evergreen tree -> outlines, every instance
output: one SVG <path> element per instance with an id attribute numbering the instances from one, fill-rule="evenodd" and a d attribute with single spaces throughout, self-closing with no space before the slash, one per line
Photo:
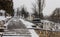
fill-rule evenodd
<path id="1" fill-rule="evenodd" d="M 12 16 L 14 15 L 13 5 L 13 1 L 11 0 L 0 0 L 0 9 L 5 10 L 6 11 L 5 15 L 7 15 L 7 13 Z"/>
<path id="2" fill-rule="evenodd" d="M 24 6 L 21 11 L 21 15 L 25 17 L 24 18 L 28 17 L 28 13 L 24 8 Z"/>

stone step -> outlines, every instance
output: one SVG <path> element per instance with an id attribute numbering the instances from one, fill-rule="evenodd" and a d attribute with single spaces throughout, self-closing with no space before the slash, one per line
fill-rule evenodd
<path id="1" fill-rule="evenodd" d="M 0 35 L 4 36 L 2 37 L 8 37 L 6 36 L 11 37 L 15 37 L 13 36 L 18 37 L 31 37 L 31 36 L 30 32 L 26 29 L 15 29 L 13 30 L 7 30 Z M 4 35 L 2 35 L 2 34 L 3 34 Z"/>

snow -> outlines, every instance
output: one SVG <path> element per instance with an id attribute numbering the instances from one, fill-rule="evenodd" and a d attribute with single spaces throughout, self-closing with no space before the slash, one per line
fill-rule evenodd
<path id="1" fill-rule="evenodd" d="M 7 16 L 6 18 L 11 18 L 11 16 Z"/>
<path id="2" fill-rule="evenodd" d="M 26 21 L 22 19 L 20 19 L 23 23 L 24 24 L 25 24 L 27 28 L 32 28 L 32 25 L 35 25 L 33 23 Z M 29 29 L 30 34 L 31 32 L 32 37 L 39 37 L 38 34 L 33 30 L 35 29 Z"/>
<path id="3" fill-rule="evenodd" d="M 20 18 L 19 20 L 22 21 L 24 25 L 28 28 L 32 28 L 32 24 L 33 26 L 34 24 L 25 20 Z M 38 34 L 33 30 L 35 29 L 29 29 L 29 33 L 30 32 L 32 37 L 39 37 Z M 10 37 L 14 37 L 16 36 L 12 36 Z M 19 37 L 21 36 L 17 36 L 15 37 Z M 6 23 L 7 24 L 10 22 Z M 4 37 L 6 37 L 5 35 Z M 9 37 L 8 35 L 7 37 Z M 22 35 L 21 37 L 23 37 Z M 13 18 L 12 17 L 12 19 L 13 19 Z M 10 19 L 10 21 L 11 21 L 11 20 Z"/>
<path id="4" fill-rule="evenodd" d="M 36 32 L 32 29 L 29 29 L 29 32 L 31 32 L 32 37 L 39 37 Z"/>
<path id="5" fill-rule="evenodd" d="M 2 36 L 5 37 L 21 37 L 19 36 Z"/>
<path id="6" fill-rule="evenodd" d="M 53 23 L 54 25 L 54 22 L 47 20 L 41 20 L 42 23 Z"/>
<path id="7" fill-rule="evenodd" d="M 32 23 L 24 20 L 22 19 L 18 19 L 20 20 L 24 23 L 22 24 L 25 24 L 27 28 L 32 28 L 32 25 L 35 25 Z"/>
<path id="8" fill-rule="evenodd" d="M 13 18 L 11 18 L 8 22 L 3 25 L 6 26 L 7 26 Z M 7 17 L 6 19 L 9 18 L 11 17 Z M 7 20 L 5 20 L 5 21 L 6 21 Z M 7 27 L 6 28 L 7 30 Z"/>
<path id="9" fill-rule="evenodd" d="M 5 10 L 0 10 L 0 13 L 5 13 Z"/>
<path id="10" fill-rule="evenodd" d="M 41 22 L 49 22 L 51 21 L 45 20 L 41 20 Z"/>
<path id="11" fill-rule="evenodd" d="M 4 17 L 4 16 L 0 16 L 0 21 L 7 19 Z"/>

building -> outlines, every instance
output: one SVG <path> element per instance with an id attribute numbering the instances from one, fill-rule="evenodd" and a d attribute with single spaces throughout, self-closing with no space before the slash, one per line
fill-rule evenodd
<path id="1" fill-rule="evenodd" d="M 11 15 L 13 15 L 13 1 L 11 0 L 0 0 L 0 11 L 1 9 L 6 11 L 5 15 L 7 13 Z"/>

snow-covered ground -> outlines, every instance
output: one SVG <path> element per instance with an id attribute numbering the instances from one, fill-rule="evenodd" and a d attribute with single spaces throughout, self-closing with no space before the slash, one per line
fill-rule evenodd
<path id="1" fill-rule="evenodd" d="M 32 37 L 39 37 L 37 33 L 32 29 L 29 29 L 30 34 L 31 32 Z"/>
<path id="2" fill-rule="evenodd" d="M 34 25 L 34 24 L 25 20 L 21 18 L 18 20 L 22 21 L 23 24 L 28 28 L 33 28 L 32 25 Z M 28 29 L 31 34 L 32 37 L 39 37 L 37 33 L 33 30 L 35 29 Z M 8 23 L 4 24 L 7 26 L 10 21 L 15 18 L 11 18 L 8 22 Z M 19 37 L 21 36 L 2 36 L 5 37 Z M 23 36 L 20 37 L 24 37 L 25 36 Z M 16 20 L 15 19 L 15 21 L 16 21 Z"/>
<path id="3" fill-rule="evenodd" d="M 27 28 L 32 28 L 32 25 L 35 25 L 33 23 L 26 21 L 25 20 L 20 18 L 19 21 L 20 19 Z"/>
<path id="4" fill-rule="evenodd" d="M 26 21 L 20 18 L 20 19 L 27 28 L 33 28 L 32 25 L 35 25 L 33 23 Z M 35 29 L 29 29 L 30 34 L 31 32 L 32 37 L 39 37 L 38 34 L 33 30 Z"/>
<path id="5" fill-rule="evenodd" d="M 0 21 L 7 19 L 4 17 L 4 16 L 0 16 Z"/>

